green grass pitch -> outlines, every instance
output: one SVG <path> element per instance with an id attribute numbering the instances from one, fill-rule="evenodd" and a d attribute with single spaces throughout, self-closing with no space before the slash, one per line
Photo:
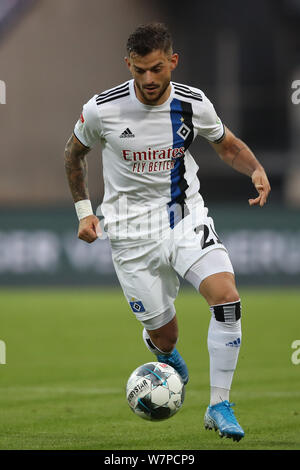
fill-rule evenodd
<path id="1" fill-rule="evenodd" d="M 0 365 L 0 449 L 59 449 L 146 450 L 245 449 L 300 449 L 300 366 L 292 363 L 292 342 L 300 338 L 300 292 L 295 290 L 241 290 L 243 305 L 243 333 L 242 346 L 231 394 L 231 401 L 236 402 L 235 413 L 246 434 L 244 439 L 238 443 L 219 437 L 216 432 L 203 430 L 203 417 L 209 398 L 209 373 L 206 341 L 210 314 L 205 302 L 195 291 L 181 289 L 176 303 L 180 332 L 178 348 L 184 356 L 190 370 L 190 381 L 186 389 L 185 403 L 177 415 L 163 422 L 150 422 L 142 420 L 131 412 L 125 399 L 125 388 L 128 376 L 139 364 L 155 360 L 142 341 L 140 324 L 135 320 L 120 290 L 32 289 L 2 289 L 1 294 L 1 317 L 0 339 L 6 343 L 6 365 Z"/>

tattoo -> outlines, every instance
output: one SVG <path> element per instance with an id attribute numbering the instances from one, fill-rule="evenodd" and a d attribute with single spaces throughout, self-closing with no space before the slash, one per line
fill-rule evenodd
<path id="1" fill-rule="evenodd" d="M 233 145 L 233 149 L 235 152 L 231 162 L 231 166 L 233 167 L 234 162 L 238 156 L 241 151 L 247 148 L 246 146 L 241 146 L 240 148 L 236 143 L 234 144 Z"/>
<path id="2" fill-rule="evenodd" d="M 89 199 L 88 185 L 87 180 L 87 162 L 85 156 L 89 151 L 90 149 L 82 145 L 73 134 L 68 141 L 66 145 L 65 152 L 65 168 L 69 185 L 74 202 L 84 199 Z"/>

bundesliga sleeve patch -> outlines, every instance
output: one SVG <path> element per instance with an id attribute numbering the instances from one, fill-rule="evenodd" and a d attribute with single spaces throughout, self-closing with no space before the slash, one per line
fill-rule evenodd
<path id="1" fill-rule="evenodd" d="M 141 301 L 134 300 L 129 302 L 131 308 L 133 312 L 134 313 L 138 313 L 145 312 L 145 309 Z"/>

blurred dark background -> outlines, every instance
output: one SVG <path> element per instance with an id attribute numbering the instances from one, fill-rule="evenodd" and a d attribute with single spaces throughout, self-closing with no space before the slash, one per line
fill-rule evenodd
<path id="1" fill-rule="evenodd" d="M 180 64 L 174 75 L 174 80 L 195 86 L 203 90 L 213 103 L 224 123 L 250 146 L 267 171 L 272 187 L 269 203 L 264 209 L 248 208 L 247 199 L 255 195 L 250 179 L 224 165 L 206 142 L 199 139 L 193 144 L 192 153 L 199 166 L 201 193 L 216 219 L 216 225 L 226 238 L 230 229 L 247 231 L 249 241 L 253 240 L 250 230 L 256 225 L 265 233 L 265 243 L 269 246 L 268 231 L 277 236 L 287 233 L 293 239 L 281 238 L 276 249 L 276 259 L 271 258 L 274 250 L 263 248 L 271 283 L 286 274 L 285 261 L 292 245 L 295 266 L 285 282 L 294 283 L 300 280 L 300 256 L 299 252 L 300 230 L 300 105 L 292 102 L 292 83 L 300 78 L 300 0 L 267 0 L 244 2 L 234 0 L 207 2 L 203 1 L 87 0 L 0 0 L 0 78 L 6 85 L 5 103 L 0 104 L 1 167 L 0 202 L 2 216 L 0 244 L 0 270 L 4 284 L 17 277 L 16 270 L 11 273 L 12 257 L 18 246 L 21 254 L 13 256 L 30 264 L 27 246 L 20 234 L 30 230 L 29 225 L 53 234 L 67 228 L 76 236 L 77 222 L 63 167 L 64 147 L 85 102 L 94 94 L 119 84 L 130 78 L 124 63 L 126 38 L 138 24 L 153 21 L 162 21 L 168 24 L 174 39 L 174 50 L 180 54 Z M 103 188 L 100 146 L 89 154 L 89 186 L 93 204 L 96 208 L 103 198 Z M 64 263 L 60 248 L 56 256 L 60 267 Z M 244 278 L 257 280 L 255 272 L 250 270 Z M 46 259 L 51 250 L 42 236 Z M 56 268 L 49 271 L 45 268 L 44 276 L 55 276 Z M 18 244 L 11 246 L 12 234 L 18 238 Z M 40 277 L 41 272 L 20 269 Z M 254 259 L 248 244 L 247 253 L 250 261 Z M 278 251 L 282 256 L 279 270 Z M 24 275 L 20 274 L 21 282 L 26 282 Z M 59 234 L 57 244 L 63 240 Z"/>
<path id="2" fill-rule="evenodd" d="M 272 188 L 271 200 L 275 202 L 299 206 L 299 195 L 288 186 L 295 184 L 290 179 L 290 174 L 295 168 L 299 169 L 299 147 L 294 148 L 297 137 L 293 132 L 299 134 L 300 127 L 295 131 L 291 124 L 295 110 L 290 98 L 291 92 L 291 82 L 299 76 L 300 40 L 300 1 L 294 0 L 241 2 L 234 0 L 211 2 L 198 1 L 185 3 L 177 0 L 173 2 L 157 2 L 157 8 L 163 9 L 163 18 L 169 23 L 175 39 L 175 49 L 181 53 L 182 67 L 177 71 L 178 79 L 203 89 L 213 102 L 219 114 L 228 127 L 245 141 L 253 150 L 265 167 L 270 177 Z M 195 153 L 196 157 L 204 154 L 207 158 L 198 158 L 201 176 L 202 190 L 212 202 L 221 199 L 235 202 L 247 197 L 252 190 L 251 183 L 246 179 L 220 164 L 213 154 L 206 148 L 205 143 L 199 142 Z M 295 163 L 293 152 L 298 152 Z"/>

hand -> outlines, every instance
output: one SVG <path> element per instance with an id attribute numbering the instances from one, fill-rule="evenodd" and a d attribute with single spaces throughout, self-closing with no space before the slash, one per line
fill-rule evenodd
<path id="1" fill-rule="evenodd" d="M 249 202 L 248 200 L 250 206 L 256 205 L 260 205 L 261 208 L 266 202 L 271 189 L 267 176 L 263 168 L 258 168 L 260 169 L 255 170 L 252 175 L 252 181 L 255 187 L 259 194 L 258 198 L 253 199 L 249 199 Z"/>
<path id="2" fill-rule="evenodd" d="M 99 237 L 102 235 L 99 219 L 94 215 L 90 215 L 80 220 L 79 225 L 78 234 L 78 238 L 88 243 L 92 243 L 93 242 Z"/>

